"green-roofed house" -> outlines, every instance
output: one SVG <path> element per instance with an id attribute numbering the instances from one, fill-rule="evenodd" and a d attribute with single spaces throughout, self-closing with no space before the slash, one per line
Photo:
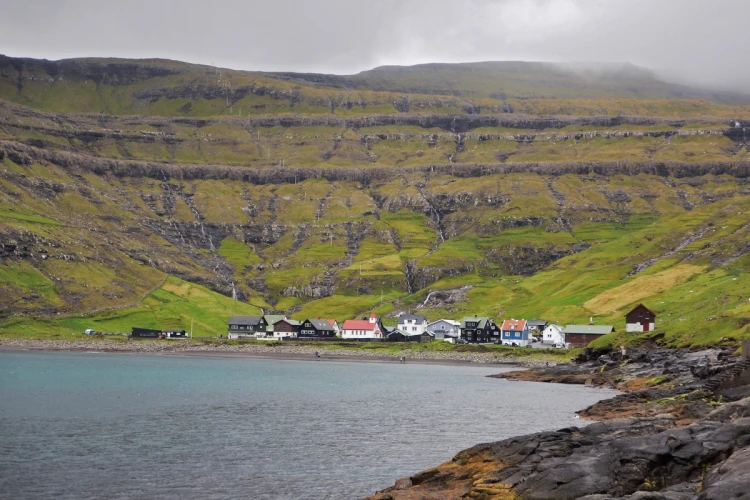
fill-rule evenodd
<path id="1" fill-rule="evenodd" d="M 568 344 L 573 347 L 584 347 L 594 340 L 599 338 L 603 335 L 611 333 L 615 331 L 614 327 L 610 325 L 568 325 L 564 328 L 563 332 L 566 344 Z"/>
<path id="2" fill-rule="evenodd" d="M 499 339 L 500 335 L 500 329 L 496 326 L 491 318 L 476 316 L 467 316 L 462 319 L 460 327 L 460 338 L 470 343 L 488 343 Z"/>

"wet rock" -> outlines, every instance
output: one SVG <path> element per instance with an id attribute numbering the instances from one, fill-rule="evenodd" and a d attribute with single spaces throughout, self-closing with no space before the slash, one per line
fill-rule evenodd
<path id="1" fill-rule="evenodd" d="M 732 496 L 715 496 L 734 492 L 746 476 L 748 455 L 740 454 L 731 462 L 727 460 L 738 449 L 744 448 L 750 440 L 750 418 L 733 416 L 742 414 L 750 402 L 743 400 L 739 405 L 743 412 L 725 412 L 721 418 L 730 420 L 722 423 L 715 418 L 703 420 L 685 427 L 671 428 L 671 420 L 649 419 L 631 419 L 595 424 L 582 428 L 575 427 L 523 436 L 472 448 L 458 454 L 451 462 L 412 477 L 412 491 L 427 495 L 444 493 L 457 489 L 468 488 L 469 494 L 478 494 L 484 479 L 507 485 L 519 498 L 566 500 L 583 498 L 602 500 L 614 498 L 671 500 L 696 497 L 684 485 L 692 485 L 708 467 L 726 460 L 728 465 L 723 475 L 717 471 L 707 477 L 706 484 L 714 488 L 715 494 L 704 498 L 732 498 Z M 381 499 L 393 492 L 394 488 L 372 497 Z M 704 494 L 709 495 L 711 490 L 707 488 Z"/>
<path id="2" fill-rule="evenodd" d="M 750 499 L 750 447 L 745 447 L 731 456 L 727 460 L 711 469 L 707 474 L 703 482 L 703 488 L 697 499 L 702 500 Z"/>

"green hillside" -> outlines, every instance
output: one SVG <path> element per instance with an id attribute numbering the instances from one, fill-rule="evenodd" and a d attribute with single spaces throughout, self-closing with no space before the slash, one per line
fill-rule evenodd
<path id="1" fill-rule="evenodd" d="M 559 323 L 613 323 L 619 332 L 601 342 L 638 341 L 624 334 L 624 312 L 642 301 L 657 313 L 659 328 L 649 336 L 671 345 L 701 345 L 750 335 L 750 256 L 750 158 L 747 108 L 665 84 L 627 67 L 644 90 L 628 95 L 622 74 L 589 83 L 567 95 L 554 89 L 569 88 L 572 76 L 547 67 L 492 64 L 381 68 L 351 78 L 235 72 L 168 61 L 81 60 L 53 62 L 0 58 L 0 335 L 70 336 L 87 328 L 125 332 L 134 327 L 195 328 L 197 337 L 220 334 L 228 316 L 276 310 L 298 318 L 326 316 L 342 320 L 375 311 L 387 317 L 409 309 L 434 319 L 472 314 L 545 319 Z M 496 82 L 540 95 L 491 95 Z M 447 79 L 458 91 L 441 88 Z"/>

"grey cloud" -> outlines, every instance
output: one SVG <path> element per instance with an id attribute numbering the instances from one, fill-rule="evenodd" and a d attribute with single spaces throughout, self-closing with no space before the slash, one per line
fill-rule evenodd
<path id="1" fill-rule="evenodd" d="M 134 0 L 118 3 L 87 0 L 3 0 L 0 21 L 0 51 L 10 55 L 55 59 L 81 56 L 160 57 L 248 70 L 354 73 L 377 65 L 490 60 L 531 60 L 561 62 L 630 62 L 656 70 L 674 79 L 743 90 L 750 89 L 750 76 L 744 30 L 750 14 L 750 2 L 743 0 L 487 0 L 277 0 L 273 1 L 219 0 L 212 2 L 189 0 Z"/>

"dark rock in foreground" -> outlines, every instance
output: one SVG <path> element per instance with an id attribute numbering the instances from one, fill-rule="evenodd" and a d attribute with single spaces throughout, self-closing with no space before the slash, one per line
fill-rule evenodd
<path id="1" fill-rule="evenodd" d="M 581 359 L 578 364 L 521 372 L 509 377 L 575 383 L 592 382 L 592 373 L 607 374 L 600 366 L 609 366 L 611 375 L 599 378 L 597 384 L 615 386 L 629 383 L 633 391 L 602 402 L 584 411 L 604 419 L 619 415 L 638 415 L 630 418 L 616 418 L 582 427 L 575 427 L 517 437 L 494 443 L 482 444 L 461 452 L 451 461 L 437 467 L 397 481 L 395 485 L 369 498 L 380 500 L 486 498 L 556 500 L 620 500 L 717 500 L 750 498 L 750 398 L 742 383 L 749 369 L 726 350 L 718 348 L 701 351 L 667 351 L 656 349 L 636 353 L 633 359 L 600 359 L 596 356 Z M 639 382 L 649 377 L 653 381 L 658 373 L 671 376 L 659 379 L 658 387 L 645 387 Z"/>

